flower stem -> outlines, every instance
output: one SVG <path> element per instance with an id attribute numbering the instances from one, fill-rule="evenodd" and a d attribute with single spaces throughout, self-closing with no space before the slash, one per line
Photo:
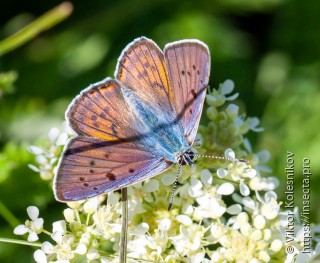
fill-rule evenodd
<path id="1" fill-rule="evenodd" d="M 70 2 L 64 2 L 59 5 L 41 16 L 19 31 L 11 36 L 1 41 L 0 42 L 0 56 L 7 53 L 26 43 L 27 42 L 32 39 L 43 31 L 47 30 L 60 22 L 66 18 L 72 13 L 73 7 Z"/>
<path id="2" fill-rule="evenodd" d="M 44 229 L 42 229 L 42 232 L 50 236 L 53 234 L 48 231 Z"/>
<path id="3" fill-rule="evenodd" d="M 17 226 L 20 222 L 19 221 L 7 208 L 0 200 L 0 215 L 13 227 Z"/>
<path id="4" fill-rule="evenodd" d="M 126 187 L 121 189 L 122 199 L 122 227 L 121 231 L 120 250 L 120 255 L 119 257 L 120 263 L 126 263 L 127 259 L 127 240 L 128 220 L 128 206 L 127 193 L 127 189 Z"/>
<path id="5" fill-rule="evenodd" d="M 39 247 L 43 246 L 42 245 L 41 243 L 36 243 L 30 242 L 23 240 L 14 239 L 4 238 L 0 238 L 0 242 L 8 243 L 12 243 L 16 244 L 25 245 Z"/>

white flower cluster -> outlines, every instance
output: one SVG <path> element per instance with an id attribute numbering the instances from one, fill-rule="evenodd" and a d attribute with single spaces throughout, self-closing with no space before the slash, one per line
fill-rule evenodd
<path id="1" fill-rule="evenodd" d="M 239 155 L 249 161 L 249 164 L 239 161 L 227 161 L 199 158 L 196 165 L 192 167 L 183 167 L 176 189 L 172 209 L 167 210 L 177 168 L 173 168 L 166 173 L 128 187 L 129 207 L 128 262 L 161 262 L 220 263 L 233 262 L 248 263 L 271 262 L 310 262 L 319 254 L 320 248 L 319 241 L 307 258 L 301 254 L 301 234 L 297 233 L 294 255 L 287 255 L 284 230 L 287 225 L 283 221 L 281 206 L 274 191 L 278 185 L 278 180 L 274 177 L 265 177 L 261 174 L 272 171 L 265 165 L 270 156 L 267 152 L 253 153 L 249 141 L 243 136 L 250 130 L 260 132 L 258 119 L 238 116 L 238 107 L 231 103 L 224 109 L 219 108 L 227 102 L 236 99 L 238 94 L 227 97 L 232 91 L 235 84 L 228 79 L 218 90 L 214 90 L 207 98 L 209 106 L 207 113 L 210 121 L 208 125 L 199 129 L 202 140 L 202 146 L 199 150 L 205 153 L 218 152 L 227 144 L 233 148 L 225 150 L 225 156 L 232 159 Z M 37 263 L 56 262 L 63 263 L 74 262 L 78 259 L 82 262 L 118 262 L 119 244 L 121 228 L 121 205 L 119 192 L 112 192 L 105 196 L 93 198 L 86 201 L 68 203 L 69 208 L 64 210 L 64 219 L 54 223 L 51 233 L 42 229 L 43 220 L 38 218 L 39 212 L 35 207 L 28 207 L 29 220 L 15 229 L 15 234 L 29 234 L 28 240 L 32 242 L 37 240 L 40 233 L 46 233 L 51 236 L 52 242 L 45 241 L 40 249 L 35 251 L 34 258 Z M 51 145 L 49 151 L 33 146 L 29 150 L 36 154 L 39 167 L 31 167 L 45 179 L 51 179 L 56 159 L 54 147 L 61 146 L 68 135 L 58 134 L 57 130 L 51 130 L 49 134 Z M 106 204 L 102 203 L 106 198 Z"/>
<path id="2" fill-rule="evenodd" d="M 54 176 L 54 168 L 60 155 L 63 146 L 71 135 L 74 135 L 73 131 L 70 128 L 66 127 L 66 131 L 60 133 L 59 128 L 51 128 L 48 134 L 48 145 L 45 147 L 41 147 L 32 145 L 28 147 L 29 152 L 30 152 L 36 156 L 35 159 L 39 166 L 38 167 L 32 164 L 29 164 L 29 168 L 36 172 L 40 174 L 40 175 L 43 180 L 52 180 Z"/>

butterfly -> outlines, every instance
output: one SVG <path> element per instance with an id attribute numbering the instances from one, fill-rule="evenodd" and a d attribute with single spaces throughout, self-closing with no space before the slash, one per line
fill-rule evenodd
<path id="1" fill-rule="evenodd" d="M 141 37 L 130 43 L 123 51 L 119 58 L 115 72 L 115 79 L 107 78 L 84 89 L 71 103 L 66 112 L 66 119 L 71 128 L 76 132 L 77 136 L 68 141 L 60 159 L 54 181 L 54 192 L 57 200 L 63 202 L 81 200 L 122 188 L 154 176 L 164 171 L 176 163 L 193 165 L 193 157 L 192 146 L 196 136 L 208 84 L 210 68 L 210 54 L 207 45 L 198 40 L 184 40 L 168 43 L 162 51 L 155 42 L 145 37 Z"/>

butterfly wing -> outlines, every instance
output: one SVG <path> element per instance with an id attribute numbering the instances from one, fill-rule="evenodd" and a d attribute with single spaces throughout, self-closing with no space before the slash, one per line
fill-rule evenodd
<path id="1" fill-rule="evenodd" d="M 168 116 L 176 117 L 175 115 L 172 93 L 169 84 L 163 53 L 157 45 L 151 40 L 144 37 L 141 37 L 129 44 L 124 50 L 119 58 L 115 76 L 124 86 L 134 91 L 141 100 L 148 104 L 149 107 L 162 114 Z"/>
<path id="2" fill-rule="evenodd" d="M 178 117 L 183 128 L 185 136 L 190 146 L 194 141 L 198 127 L 202 111 L 208 83 L 210 70 L 210 56 L 208 47 L 203 42 L 196 40 L 183 40 L 175 42 L 166 45 L 164 51 L 165 62 L 169 77 L 169 81 L 172 92 L 175 108 L 178 114 Z"/>
<path id="3" fill-rule="evenodd" d="M 66 146 L 65 150 L 58 166 L 57 174 L 54 185 L 56 199 L 63 202 L 80 200 L 118 189 L 129 185 L 153 176 L 169 168 L 173 164 L 161 158 L 157 157 L 145 150 L 143 146 L 137 142 L 127 142 L 107 141 L 96 138 L 82 136 L 78 136 L 70 140 Z"/>
<path id="4" fill-rule="evenodd" d="M 128 94 L 132 106 L 138 114 L 147 132 L 146 145 L 164 156 L 169 160 L 177 163 L 177 156 L 185 149 L 189 147 L 188 143 L 186 140 L 175 109 L 171 88 L 168 81 L 168 76 L 163 53 L 157 45 L 152 40 L 142 37 L 134 41 L 125 48 L 119 59 L 115 76 L 123 86 L 123 90 L 124 94 Z"/>
<path id="5" fill-rule="evenodd" d="M 145 144 L 147 140 L 151 144 L 153 139 L 145 140 L 142 135 L 145 131 L 145 126 L 124 94 L 122 84 L 115 80 L 108 78 L 103 81 L 90 86 L 74 99 L 67 110 L 66 117 L 70 125 L 79 136 L 70 140 L 60 160 L 55 178 L 54 188 L 56 199 L 60 201 L 72 201 L 84 199 L 121 188 L 153 176 L 168 168 L 173 163 L 166 159 L 154 149 Z"/>
<path id="6" fill-rule="evenodd" d="M 135 114 L 132 108 L 124 98 L 121 89 L 121 85 L 118 81 L 108 78 L 93 85 L 81 92 L 70 105 L 66 113 L 66 118 L 75 132 L 80 135 L 90 136 L 110 141 L 115 141 L 124 139 L 129 140 L 137 140 L 139 137 L 141 124 Z"/>

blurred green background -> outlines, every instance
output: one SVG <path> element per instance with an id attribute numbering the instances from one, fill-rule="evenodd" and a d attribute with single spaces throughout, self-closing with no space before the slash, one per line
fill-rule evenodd
<path id="1" fill-rule="evenodd" d="M 45 227 L 50 230 L 52 221 L 60 219 L 63 206 L 54 200 L 49 184 L 41 180 L 38 175 L 27 167 L 27 163 L 34 163 L 34 158 L 26 149 L 27 145 L 43 141 L 52 126 L 61 127 L 66 108 L 72 98 L 88 85 L 113 74 L 118 56 L 127 44 L 139 36 L 146 36 L 158 43 L 161 48 L 168 42 L 188 38 L 198 38 L 209 45 L 212 57 L 211 87 L 216 87 L 227 78 L 233 79 L 240 97 L 237 102 L 248 116 L 258 116 L 262 121 L 265 132 L 249 135 L 255 152 L 266 149 L 272 154 L 269 163 L 274 172 L 265 175 L 278 177 L 281 183 L 276 193 L 285 201 L 285 181 L 286 151 L 295 153 L 295 205 L 301 207 L 302 158 L 306 157 L 311 160 L 311 210 L 311 221 L 320 223 L 320 212 L 317 206 L 319 196 L 320 172 L 319 152 L 320 146 L 319 120 L 320 104 L 320 0 L 301 1 L 279 0 L 199 0 L 195 1 L 179 0 L 175 1 L 125 0 L 114 1 L 94 0 L 89 1 L 73 1 L 74 11 L 70 17 L 53 28 L 41 34 L 26 44 L 0 57 L 0 73 L 13 71 L 5 76 L 0 75 L 0 202 L 22 222 L 27 218 L 25 207 L 32 205 L 38 206 L 45 221 Z M 4 39 L 61 2 L 57 1 L 22 1 L 13 0 L 0 2 L 0 39 Z M 32 262 L 32 248 L 18 245 L 0 243 L 0 262 Z M 13 228 L 0 214 L 0 237 L 18 238 L 12 234 Z"/>

